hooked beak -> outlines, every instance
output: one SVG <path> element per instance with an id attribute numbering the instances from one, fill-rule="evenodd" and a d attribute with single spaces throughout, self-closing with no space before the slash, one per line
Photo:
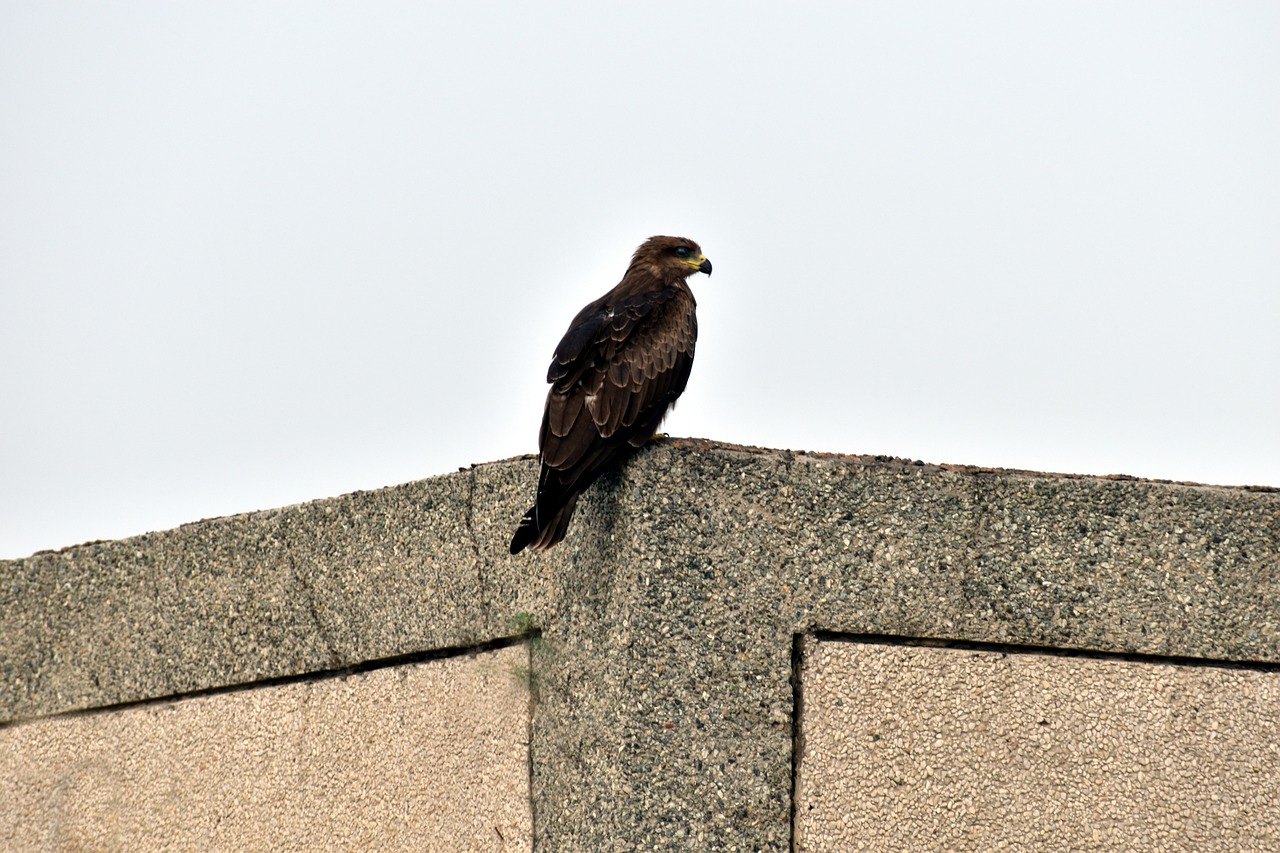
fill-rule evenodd
<path id="1" fill-rule="evenodd" d="M 712 265 L 705 257 L 700 255 L 697 259 L 693 259 L 681 260 L 681 263 L 690 267 L 695 271 L 704 273 L 710 275 L 712 271 Z"/>

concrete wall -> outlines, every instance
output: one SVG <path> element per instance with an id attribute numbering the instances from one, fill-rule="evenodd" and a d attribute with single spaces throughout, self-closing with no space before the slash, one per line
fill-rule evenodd
<path id="1" fill-rule="evenodd" d="M 511 529 L 532 498 L 537 468 L 530 458 L 482 465 L 453 475 L 0 564 L 0 748 L 3 800 L 30 810 L 0 828 L 17 839 L 44 838 L 31 825 L 98 826 L 117 805 L 75 810 L 120 778 L 109 765 L 50 796 L 29 775 L 41 727 L 102 726 L 83 710 L 118 705 L 100 719 L 138 715 L 137 702 L 215 703 L 294 685 L 432 665 L 487 643 L 525 651 L 528 661 L 472 697 L 473 708 L 522 708 L 529 740 L 486 747 L 494 755 L 527 749 L 529 801 L 494 760 L 493 800 L 479 809 L 518 850 L 523 831 L 543 850 L 910 848 L 943 837 L 956 849 L 982 849 L 1024 824 L 1040 849 L 1113 849 L 1116 843 L 1189 850 L 1226 849 L 1243 837 L 1274 837 L 1277 781 L 1275 681 L 1280 664 L 1280 494 L 1272 491 L 916 465 L 899 461 L 755 450 L 676 439 L 647 450 L 583 501 L 568 540 L 547 555 L 506 555 Z M 480 837 L 420 819 L 428 800 L 403 795 L 404 787 L 447 787 L 454 773 L 441 761 L 424 773 L 377 769 L 401 816 L 359 799 L 343 808 L 398 837 L 411 822 L 466 850 Z M 243 839 L 258 831 L 267 847 L 281 818 L 242 808 L 222 812 Z M 315 716 L 315 732 L 379 730 L 380 722 L 351 723 L 338 703 L 336 716 Z M 325 783 L 289 808 L 304 814 L 352 786 Z M 1131 807 L 1107 812 L 1093 795 L 1102 780 L 1113 780 Z M 368 707 L 405 720 L 403 699 L 393 693 Z M 318 757 L 318 777 L 344 779 L 349 765 Z M 1028 722 L 1064 683 L 1060 714 Z M 476 730 L 462 727 L 455 748 L 437 754 L 467 754 Z M 1042 801 L 1061 805 L 1038 823 L 1025 820 Z M 897 749 L 932 735 L 927 751 L 895 754 Z M 281 699 L 280 732 L 300 712 Z M 1066 668 L 1044 649 L 1081 652 Z M 433 717 L 424 696 L 404 702 Z M 490 731 L 520 729 L 508 716 Z M 185 770 L 158 779 L 182 786 Z M 851 717 L 820 709 L 862 708 Z"/>

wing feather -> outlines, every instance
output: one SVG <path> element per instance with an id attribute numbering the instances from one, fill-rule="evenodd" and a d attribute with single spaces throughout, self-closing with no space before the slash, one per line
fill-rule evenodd
<path id="1" fill-rule="evenodd" d="M 580 409 L 580 414 L 568 427 L 564 435 L 558 435 L 551 433 L 544 435 L 542 455 L 544 464 L 556 470 L 572 467 L 576 460 L 580 459 L 587 453 L 598 438 L 598 434 L 593 420 L 584 410 Z"/>
<path id="2" fill-rule="evenodd" d="M 608 380 L 615 386 L 621 388 L 627 388 L 631 383 L 631 363 L 623 358 L 617 358 L 610 363 L 608 367 Z"/>
<path id="3" fill-rule="evenodd" d="M 548 395 L 547 408 L 548 429 L 551 434 L 562 438 L 568 435 L 572 429 L 574 424 L 581 416 L 585 400 L 585 395 L 579 394 L 558 394 L 552 393 Z"/>

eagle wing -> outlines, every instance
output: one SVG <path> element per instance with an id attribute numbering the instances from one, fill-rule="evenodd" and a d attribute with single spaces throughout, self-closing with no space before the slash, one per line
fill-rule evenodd
<path id="1" fill-rule="evenodd" d="M 614 292 L 582 309 L 562 339 L 548 371 L 549 392 L 540 434 L 542 464 L 535 504 L 523 518 L 511 543 L 512 554 L 533 543 L 537 548 L 549 548 L 564 537 L 579 495 L 607 470 L 653 435 L 671 404 L 683 392 L 691 370 L 697 333 L 695 301 L 687 289 L 676 285 L 615 298 Z"/>
<path id="2" fill-rule="evenodd" d="M 550 389 L 540 437 L 543 464 L 557 471 L 565 485 L 579 480 L 602 462 L 607 464 L 625 444 L 638 448 L 653 435 L 670 405 L 682 393 L 689 378 L 697 335 L 694 297 L 684 288 L 671 287 L 632 295 L 612 305 L 601 302 L 590 304 L 580 313 L 560 343 L 548 371 Z"/>

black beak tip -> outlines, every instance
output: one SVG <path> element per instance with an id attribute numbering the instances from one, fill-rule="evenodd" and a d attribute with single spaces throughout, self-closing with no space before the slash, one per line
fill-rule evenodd
<path id="1" fill-rule="evenodd" d="M 712 272 L 712 265 L 709 260 L 703 259 L 698 268 L 699 271 L 709 276 Z"/>

